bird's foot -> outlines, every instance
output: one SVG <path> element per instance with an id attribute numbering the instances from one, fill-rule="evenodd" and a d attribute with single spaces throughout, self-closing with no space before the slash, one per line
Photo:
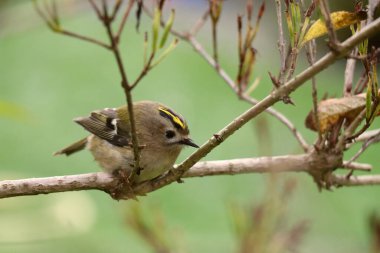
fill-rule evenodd
<path id="1" fill-rule="evenodd" d="M 118 169 L 113 171 L 113 176 L 117 178 L 118 182 L 114 189 L 113 188 L 111 192 L 110 190 L 110 194 L 113 199 L 119 200 L 124 199 L 124 200 L 128 199 L 132 199 L 137 200 L 137 197 L 134 191 L 133 187 L 133 183 L 130 179 L 130 174 L 127 170 L 123 169 Z"/>

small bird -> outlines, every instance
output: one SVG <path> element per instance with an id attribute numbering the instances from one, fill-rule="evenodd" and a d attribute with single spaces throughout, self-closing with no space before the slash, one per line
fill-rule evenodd
<path id="1" fill-rule="evenodd" d="M 132 183 L 137 183 L 153 179 L 161 175 L 165 172 L 171 169 L 182 149 L 185 145 L 199 148 L 189 137 L 189 129 L 184 119 L 178 114 L 166 106 L 157 102 L 147 101 L 140 101 L 133 104 L 136 132 L 139 146 L 141 147 L 140 152 L 140 166 L 141 170 L 139 174 L 135 176 Z M 129 174 L 131 173 L 134 165 L 134 155 L 132 143 L 131 130 L 128 109 L 126 105 L 118 108 L 107 108 L 95 111 L 88 117 L 81 117 L 73 120 L 89 131 L 90 135 L 55 153 L 54 155 L 70 155 L 85 148 L 89 150 L 99 164 L 106 172 L 113 173 L 121 169 L 125 170 Z"/>

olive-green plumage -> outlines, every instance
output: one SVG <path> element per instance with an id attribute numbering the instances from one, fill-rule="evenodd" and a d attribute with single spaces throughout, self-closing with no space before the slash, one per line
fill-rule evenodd
<path id="1" fill-rule="evenodd" d="M 150 101 L 135 102 L 133 106 L 138 143 L 142 148 L 140 152 L 140 166 L 142 169 L 141 174 L 135 177 L 135 183 L 152 179 L 171 169 L 184 145 L 198 147 L 189 137 L 189 129 L 184 119 L 169 108 L 159 103 Z M 69 155 L 85 148 L 89 149 L 95 159 L 105 171 L 111 173 L 118 169 L 124 169 L 131 173 L 134 162 L 134 158 L 132 146 L 130 121 L 127 106 L 123 106 L 118 108 L 108 108 L 92 112 L 89 117 L 83 117 L 73 120 L 83 126 L 91 135 L 55 153 L 56 155 L 63 154 Z"/>

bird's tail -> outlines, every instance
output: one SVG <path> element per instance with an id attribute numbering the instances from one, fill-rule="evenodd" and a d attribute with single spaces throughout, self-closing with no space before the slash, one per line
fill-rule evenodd
<path id="1" fill-rule="evenodd" d="M 68 156 L 85 148 L 87 143 L 87 137 L 86 137 L 74 143 L 63 149 L 58 151 L 53 154 L 54 156 L 59 155 L 66 154 L 64 155 Z"/>

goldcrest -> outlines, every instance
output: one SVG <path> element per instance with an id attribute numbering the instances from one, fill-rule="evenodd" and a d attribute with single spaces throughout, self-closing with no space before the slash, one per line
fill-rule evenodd
<path id="1" fill-rule="evenodd" d="M 137 137 L 140 148 L 140 165 L 141 169 L 140 174 L 135 176 L 133 183 L 137 183 L 155 178 L 172 168 L 180 152 L 185 145 L 199 148 L 189 137 L 189 129 L 184 119 L 178 114 L 166 106 L 157 102 L 147 101 L 141 101 L 133 104 Z M 55 155 L 65 154 L 67 156 L 86 148 L 91 152 L 95 159 L 106 172 L 112 173 L 120 169 L 124 169 L 129 173 L 132 171 L 134 163 L 134 155 L 132 144 L 129 115 L 127 106 L 123 106 L 118 108 L 108 108 L 92 112 L 89 117 L 81 117 L 73 120 L 89 131 L 90 135 L 55 153 Z"/>

